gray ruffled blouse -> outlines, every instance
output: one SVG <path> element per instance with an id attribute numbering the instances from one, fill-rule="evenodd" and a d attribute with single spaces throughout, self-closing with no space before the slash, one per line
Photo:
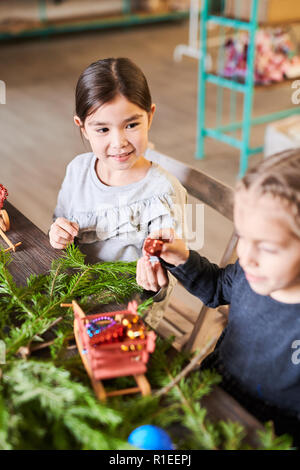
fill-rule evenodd
<path id="1" fill-rule="evenodd" d="M 67 167 L 66 174 L 58 195 L 58 199 L 53 218 L 63 217 L 78 224 L 80 228 L 78 236 L 81 251 L 87 254 L 90 261 L 102 260 L 107 261 L 121 260 L 126 261 L 134 261 L 142 256 L 142 248 L 144 240 L 151 231 L 172 227 L 180 237 L 184 238 L 186 191 L 176 178 L 156 163 L 152 163 L 145 177 L 137 182 L 123 186 L 107 186 L 100 181 L 95 171 L 96 157 L 93 153 L 85 153 L 78 156 L 71 161 Z"/>

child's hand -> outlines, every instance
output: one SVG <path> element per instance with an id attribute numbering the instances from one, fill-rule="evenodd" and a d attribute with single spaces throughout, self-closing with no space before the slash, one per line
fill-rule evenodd
<path id="1" fill-rule="evenodd" d="M 176 235 L 173 229 L 163 229 L 156 232 L 151 233 L 148 238 L 168 240 L 168 242 L 164 242 L 162 246 L 161 252 L 159 256 L 165 261 L 170 264 L 177 266 L 186 262 L 189 256 L 189 250 L 185 243 L 182 239 L 176 238 Z"/>
<path id="2" fill-rule="evenodd" d="M 60 217 L 55 220 L 55 221 L 50 228 L 49 235 L 50 243 L 53 248 L 59 249 L 63 249 L 70 243 L 74 242 L 74 237 L 78 235 L 79 227 L 77 223 L 68 221 L 67 219 Z"/>
<path id="3" fill-rule="evenodd" d="M 152 264 L 149 256 L 147 254 L 138 260 L 137 267 L 137 272 L 136 277 L 137 283 L 145 289 L 151 291 L 156 292 L 162 287 L 166 287 L 169 282 L 168 276 L 165 270 L 159 262 Z"/>

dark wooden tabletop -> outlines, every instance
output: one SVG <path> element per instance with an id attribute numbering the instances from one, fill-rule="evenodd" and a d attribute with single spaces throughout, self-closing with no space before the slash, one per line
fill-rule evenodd
<path id="1" fill-rule="evenodd" d="M 12 255 L 12 261 L 8 267 L 16 283 L 20 285 L 26 283 L 26 279 L 32 274 L 44 274 L 50 269 L 52 260 L 59 257 L 62 251 L 53 249 L 50 244 L 48 236 L 46 235 L 27 218 L 12 205 L 6 201 L 4 208 L 8 213 L 11 225 L 10 229 L 6 234 L 13 243 L 23 242 Z M 213 420 L 230 420 L 240 422 L 245 428 L 247 432 L 247 443 L 254 446 L 257 444 L 256 431 L 263 428 L 262 424 L 258 421 L 243 408 L 239 404 L 239 403 L 219 387 L 214 387 L 213 391 L 203 399 L 203 405 L 207 408 L 208 416 Z M 3 247 L 7 248 L 6 244 L 0 237 L 0 242 Z"/>
<path id="2" fill-rule="evenodd" d="M 50 269 L 52 260 L 60 256 L 60 251 L 52 248 L 49 242 L 49 238 L 36 226 L 13 206 L 6 201 L 4 208 L 8 213 L 10 221 L 10 229 L 6 234 L 13 244 L 20 242 L 23 243 L 16 248 L 16 252 L 12 254 L 12 261 L 8 267 L 16 283 L 20 285 L 26 283 L 26 279 L 32 274 L 44 274 Z M 0 242 L 4 249 L 8 247 L 5 241 L 0 236 Z"/>

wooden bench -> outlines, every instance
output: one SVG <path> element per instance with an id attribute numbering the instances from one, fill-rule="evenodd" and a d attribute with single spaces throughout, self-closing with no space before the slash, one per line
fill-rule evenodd
<path id="1" fill-rule="evenodd" d="M 158 333 L 164 337 L 175 336 L 174 347 L 179 350 L 183 348 L 189 350 L 202 349 L 213 336 L 219 337 L 225 326 L 227 321 L 228 307 L 224 306 L 217 309 L 208 308 L 203 305 L 200 311 L 196 311 L 188 306 L 173 294 L 166 312 L 157 329 Z M 197 169 L 151 149 L 147 157 L 161 166 L 176 177 L 186 189 L 188 193 L 199 201 L 207 205 L 232 222 L 233 220 L 233 204 L 234 190 L 225 184 Z M 237 238 L 233 232 L 218 265 L 224 266 L 236 259 L 235 250 Z M 207 356 L 215 347 L 216 340 L 203 358 Z"/>

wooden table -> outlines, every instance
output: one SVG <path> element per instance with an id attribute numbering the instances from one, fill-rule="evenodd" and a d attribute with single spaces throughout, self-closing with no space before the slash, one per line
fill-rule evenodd
<path id="1" fill-rule="evenodd" d="M 43 274 L 50 269 L 52 260 L 60 256 L 60 251 L 52 248 L 46 235 L 27 218 L 22 214 L 12 205 L 6 201 L 4 208 L 8 213 L 10 220 L 10 229 L 6 234 L 12 243 L 23 242 L 20 246 L 16 248 L 16 252 L 12 254 L 12 261 L 9 266 L 9 270 L 17 284 L 22 285 L 26 284 L 26 279 L 32 274 Z M 7 248 L 6 242 L 0 237 L 0 242 L 3 247 Z"/>
<path id="2" fill-rule="evenodd" d="M 17 284 L 25 284 L 27 277 L 31 274 L 42 274 L 47 272 L 51 266 L 51 261 L 61 255 L 61 251 L 53 249 L 50 244 L 47 236 L 26 217 L 10 204 L 6 202 L 4 207 L 7 211 L 9 215 L 11 223 L 11 229 L 7 234 L 13 243 L 22 242 L 22 245 L 18 247 L 16 252 L 12 254 L 12 261 L 8 268 Z M 213 391 L 207 396 L 202 399 L 203 405 L 207 408 L 208 416 L 213 420 L 230 420 L 240 422 L 245 428 L 247 432 L 247 443 L 253 446 L 257 445 L 257 440 L 255 434 L 258 429 L 264 429 L 261 423 L 258 421 L 243 408 L 239 404 L 236 400 L 219 387 L 214 387 Z M 0 243 L 4 246 L 5 244 L 1 239 Z"/>

